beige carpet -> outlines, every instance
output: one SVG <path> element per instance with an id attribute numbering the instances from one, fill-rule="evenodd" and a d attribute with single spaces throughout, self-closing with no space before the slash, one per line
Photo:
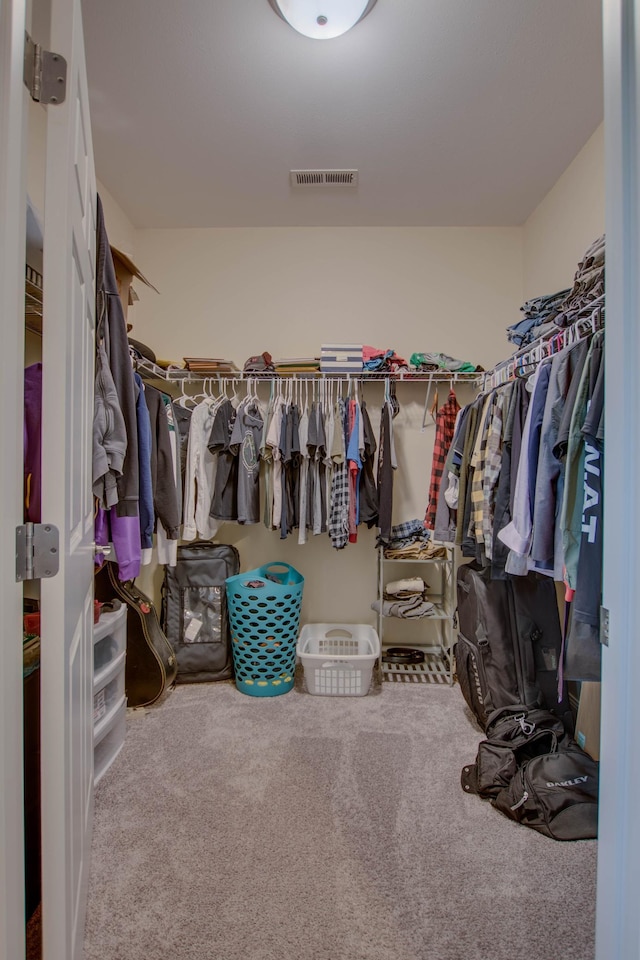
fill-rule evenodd
<path id="1" fill-rule="evenodd" d="M 297 689 L 278 698 L 250 698 L 225 683 L 177 687 L 162 705 L 129 722 L 124 749 L 97 789 L 85 960 L 383 960 L 591 960 L 594 950 L 596 842 L 558 843 L 507 820 L 486 803 L 460 790 L 460 768 L 474 758 L 480 733 L 471 720 L 457 687 L 387 683 L 365 698 L 313 697 Z"/>

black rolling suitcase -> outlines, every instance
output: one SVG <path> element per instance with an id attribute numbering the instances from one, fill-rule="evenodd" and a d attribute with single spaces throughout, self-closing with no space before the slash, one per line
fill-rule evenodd
<path id="1" fill-rule="evenodd" d="M 166 567 L 163 589 L 162 613 L 164 630 L 175 652 L 178 666 L 177 683 L 206 682 L 230 679 L 233 675 L 233 665 L 226 597 L 225 579 L 239 573 L 240 567 L 238 549 L 229 545 L 220 545 L 205 541 L 198 541 L 179 547 L 176 567 Z"/>
<path id="2" fill-rule="evenodd" d="M 459 567 L 457 575 L 457 593 L 458 639 L 454 648 L 457 676 L 465 700 L 484 730 L 489 715 L 496 709 L 517 704 L 545 708 L 561 718 L 569 730 L 571 722 L 566 690 L 558 703 L 558 666 L 560 661 L 562 641 L 554 582 L 532 572 L 526 577 L 514 577 L 503 580 L 492 580 L 490 569 L 473 562 Z"/>

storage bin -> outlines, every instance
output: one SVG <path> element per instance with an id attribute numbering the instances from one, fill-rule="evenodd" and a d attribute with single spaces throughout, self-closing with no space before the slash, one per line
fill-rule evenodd
<path id="1" fill-rule="evenodd" d="M 302 629 L 297 646 L 297 654 L 303 666 L 305 683 L 308 693 L 315 695 L 348 696 L 365 696 L 370 689 L 373 666 L 380 654 L 380 640 L 374 627 L 361 624 L 320 623 L 305 625 Z"/>
<path id="2" fill-rule="evenodd" d="M 94 741 L 94 786 L 96 785 L 118 755 L 124 744 L 126 729 L 126 701 L 124 697 L 105 724 L 98 730 L 98 739 Z"/>
<path id="3" fill-rule="evenodd" d="M 113 662 L 108 665 L 94 677 L 94 709 L 93 721 L 96 725 L 109 713 L 113 706 L 125 696 L 125 663 L 126 651 L 123 651 Z"/>
<path id="4" fill-rule="evenodd" d="M 94 627 L 93 633 L 94 653 L 94 675 L 99 673 L 126 650 L 127 612 L 127 606 L 123 603 L 118 610 L 101 613 L 98 623 Z"/>
<path id="5" fill-rule="evenodd" d="M 226 580 L 227 601 L 231 629 L 234 670 L 236 686 L 242 693 L 260 697 L 281 695 L 293 688 L 297 642 L 304 577 L 290 565 L 283 563 L 271 563 Z"/>

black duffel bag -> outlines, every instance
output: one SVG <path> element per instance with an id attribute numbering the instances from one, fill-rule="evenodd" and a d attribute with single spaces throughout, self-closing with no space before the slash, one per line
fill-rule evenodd
<path id="1" fill-rule="evenodd" d="M 502 814 L 555 840 L 593 839 L 597 837 L 598 814 L 598 764 L 572 740 L 568 740 L 554 752 L 532 757 L 519 767 L 507 786 L 499 793 L 493 802 Z"/>
<path id="2" fill-rule="evenodd" d="M 480 742 L 475 762 L 464 767 L 461 774 L 461 783 L 465 792 L 476 794 L 485 799 L 493 799 L 508 785 L 520 766 L 534 756 L 555 752 L 568 740 L 561 720 L 546 710 L 519 704 L 495 710 L 489 717 L 486 730 L 487 739 Z"/>

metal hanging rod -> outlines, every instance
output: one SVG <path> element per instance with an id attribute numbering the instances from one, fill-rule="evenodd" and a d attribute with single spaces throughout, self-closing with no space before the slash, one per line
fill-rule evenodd
<path id="1" fill-rule="evenodd" d="M 471 372 L 463 373 L 440 370 L 434 371 L 399 371 L 395 372 L 375 371 L 365 371 L 349 373 L 325 373 L 318 371 L 287 373 L 268 372 L 264 373 L 246 373 L 242 371 L 197 373 L 181 368 L 166 369 L 144 358 L 136 360 L 136 367 L 139 373 L 147 378 L 168 382 L 185 383 L 201 383 L 205 380 L 224 381 L 240 381 L 257 380 L 261 381 L 284 380 L 338 380 L 371 382 L 388 380 L 410 382 L 478 382 L 481 372 Z"/>
<path id="2" fill-rule="evenodd" d="M 482 392 L 487 392 L 509 382 L 518 376 L 528 375 L 543 359 L 550 357 L 579 341 L 591 336 L 598 330 L 604 328 L 605 312 L 603 306 L 598 306 L 589 316 L 580 318 L 571 325 L 548 333 L 529 344 L 479 377 L 479 382 Z"/>

